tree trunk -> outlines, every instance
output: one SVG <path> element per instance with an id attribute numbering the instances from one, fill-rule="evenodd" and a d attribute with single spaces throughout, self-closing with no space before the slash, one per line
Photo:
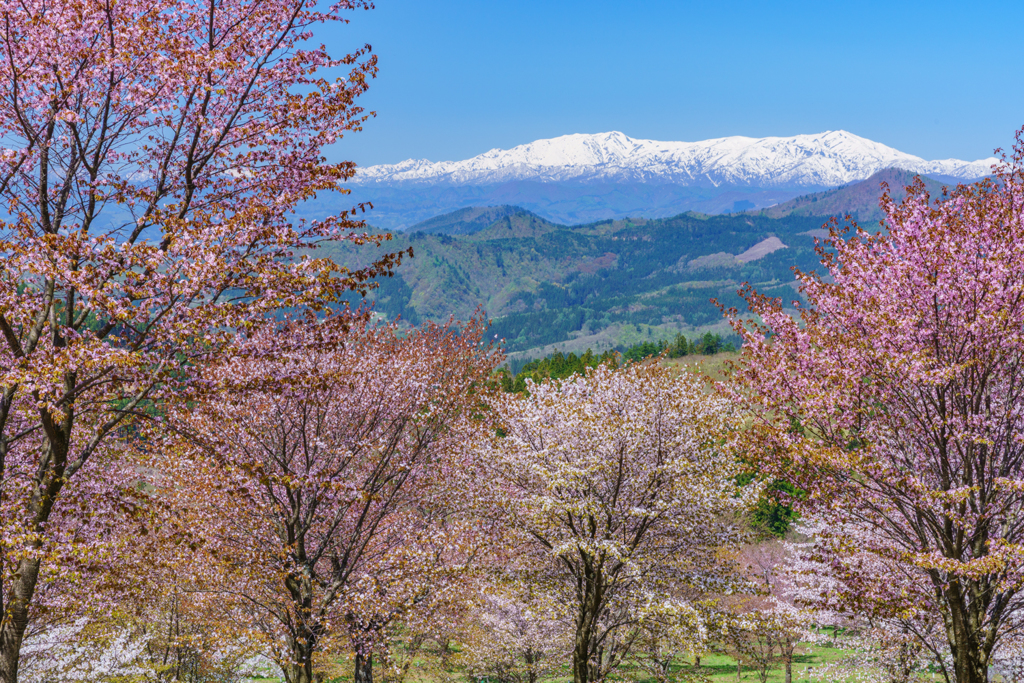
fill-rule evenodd
<path id="1" fill-rule="evenodd" d="M 357 650 L 355 657 L 354 671 L 354 675 L 353 679 L 354 683 L 373 683 L 373 656 L 372 651 L 365 654 Z"/>
<path id="2" fill-rule="evenodd" d="M 528 666 L 527 673 L 528 679 L 528 683 L 537 683 L 538 676 L 537 671 L 537 666 L 542 656 L 540 652 L 536 652 L 528 648 L 525 654 L 525 660 Z"/>
<path id="3" fill-rule="evenodd" d="M 576 643 L 573 652 L 572 662 L 573 672 L 573 683 L 589 683 L 589 641 L 584 641 L 577 635 Z"/>
<path id="4" fill-rule="evenodd" d="M 737 658 L 736 668 L 737 680 L 738 682 L 741 681 L 741 663 L 738 657 Z"/>
<path id="5" fill-rule="evenodd" d="M 976 616 L 971 614 L 970 607 L 964 605 L 963 589 L 954 583 L 946 592 L 945 597 L 948 608 L 947 625 L 947 635 L 953 660 L 956 683 L 988 683 L 988 657 L 990 653 L 984 651 L 980 636 L 975 629 L 971 628 L 971 624 L 981 620 Z"/>
<path id="6" fill-rule="evenodd" d="M 572 661 L 573 671 L 573 683 L 590 683 L 600 678 L 600 656 L 595 663 L 592 651 L 598 617 L 603 607 L 603 578 L 599 571 L 585 570 L 584 582 L 585 588 L 581 603 L 579 604 Z"/>
<path id="7" fill-rule="evenodd" d="M 976 652 L 972 652 L 972 648 L 967 645 L 959 645 L 953 651 L 955 677 L 956 683 L 988 683 L 988 669 L 980 660 Z"/>
<path id="8" fill-rule="evenodd" d="M 285 683 L 319 683 L 318 679 L 312 671 L 311 661 L 301 663 L 290 663 L 282 668 L 284 675 Z"/>
<path id="9" fill-rule="evenodd" d="M 318 683 L 319 677 L 313 672 L 313 655 L 319 644 L 319 637 L 323 632 L 317 619 L 312 617 L 313 587 L 310 577 L 311 573 L 299 570 L 293 571 L 285 579 L 285 585 L 293 603 L 295 623 L 288 639 L 291 660 L 286 666 L 282 666 L 285 676 L 286 683 Z"/>
<path id="10" fill-rule="evenodd" d="M 0 683 L 17 683 L 20 653 L 24 636 L 28 623 L 28 612 L 38 577 L 40 563 L 38 559 L 24 559 L 19 564 L 17 577 L 12 582 L 9 598 L 0 621 Z"/>
<path id="11" fill-rule="evenodd" d="M 792 656 L 788 656 L 785 661 L 785 683 L 792 683 Z"/>
<path id="12" fill-rule="evenodd" d="M 603 680 L 602 671 L 602 662 L 604 662 L 604 646 L 599 646 L 589 659 L 589 669 L 588 680 L 594 682 Z"/>
<path id="13" fill-rule="evenodd" d="M 526 657 L 526 663 L 530 668 L 526 671 L 527 683 L 537 683 L 537 665 L 540 663 L 542 654 L 539 652 L 535 652 L 530 649 Z"/>
<path id="14" fill-rule="evenodd" d="M 282 667 L 286 683 L 315 683 L 311 669 L 301 664 L 289 664 Z"/>
<path id="15" fill-rule="evenodd" d="M 311 634 L 305 634 L 305 637 L 291 637 L 289 644 L 292 660 L 281 666 L 286 683 L 319 683 L 319 677 L 314 674 L 312 657 L 315 647 L 316 638 Z"/>

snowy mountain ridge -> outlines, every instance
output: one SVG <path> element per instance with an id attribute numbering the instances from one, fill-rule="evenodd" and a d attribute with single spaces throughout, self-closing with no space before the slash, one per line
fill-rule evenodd
<path id="1" fill-rule="evenodd" d="M 361 185 L 486 185 L 525 180 L 544 182 L 661 183 L 688 186 L 721 186 L 775 187 L 786 186 L 829 187 L 860 181 L 885 168 L 900 168 L 917 173 L 966 180 L 987 176 L 998 159 L 990 158 L 970 162 L 953 159 L 929 161 L 842 130 L 788 137 L 753 138 L 737 136 L 694 142 L 666 142 L 631 138 L 619 132 L 568 135 L 536 141 L 507 150 L 495 149 L 467 160 L 437 162 L 410 159 L 396 164 L 360 168 L 352 182 Z"/>

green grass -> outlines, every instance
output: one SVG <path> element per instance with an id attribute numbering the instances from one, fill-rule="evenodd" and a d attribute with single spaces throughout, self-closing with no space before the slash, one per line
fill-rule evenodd
<path id="1" fill-rule="evenodd" d="M 793 669 L 793 683 L 799 683 L 810 680 L 808 673 L 813 668 L 819 668 L 825 664 L 834 662 L 848 656 L 849 652 L 837 648 L 818 646 L 805 646 L 800 648 L 794 656 Z M 737 681 L 736 660 L 723 654 L 713 654 L 702 659 L 701 666 L 709 675 L 709 680 L 716 683 L 732 682 Z M 783 683 L 785 679 L 784 665 L 780 663 L 777 667 L 771 670 L 767 680 L 771 683 Z M 741 667 L 741 681 L 759 682 L 758 673 L 753 668 Z"/>
<path id="2" fill-rule="evenodd" d="M 692 355 L 676 358 L 666 359 L 662 361 L 665 365 L 705 375 L 719 382 L 726 378 L 727 363 L 738 361 L 740 354 L 736 352 L 725 352 L 710 356 Z"/>
<path id="3" fill-rule="evenodd" d="M 847 650 L 829 646 L 802 644 L 794 655 L 792 683 L 804 683 L 810 681 L 818 683 L 820 679 L 812 679 L 809 675 L 813 670 L 842 659 L 851 653 Z M 736 660 L 728 655 L 715 653 L 704 656 L 701 661 L 701 673 L 712 683 L 733 683 L 737 682 Z M 611 680 L 632 681 L 639 683 L 654 683 L 654 679 L 645 675 L 641 668 L 632 662 L 628 662 L 616 675 L 611 676 Z M 740 683 L 759 683 L 758 671 L 750 667 L 742 666 L 740 672 Z M 541 683 L 567 683 L 572 681 L 571 670 L 565 665 L 558 675 L 546 678 Z M 780 662 L 768 675 L 767 683 L 785 683 L 784 665 Z M 673 670 L 678 673 L 693 672 L 693 660 L 680 660 Z M 415 671 L 415 665 L 406 680 L 410 683 L 419 683 L 430 679 Z M 254 683 L 277 683 L 279 679 L 269 678 L 248 679 Z M 847 680 L 831 678 L 829 683 L 852 683 L 856 680 L 852 677 Z M 352 679 L 349 675 L 334 679 L 335 683 L 346 683 Z M 456 674 L 454 679 L 470 683 L 469 677 Z M 922 682 L 930 680 L 928 676 L 922 676 Z"/>

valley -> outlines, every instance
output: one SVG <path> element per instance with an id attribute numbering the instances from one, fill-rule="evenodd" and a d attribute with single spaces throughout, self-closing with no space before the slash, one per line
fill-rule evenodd
<path id="1" fill-rule="evenodd" d="M 690 213 L 666 219 L 628 219 L 569 226 L 551 223 L 527 211 L 508 208 L 492 224 L 465 235 L 458 214 L 447 225 L 435 218 L 430 232 L 416 230 L 397 234 L 380 249 L 395 251 L 411 247 L 415 255 L 400 266 L 394 278 L 383 278 L 371 296 L 379 313 L 415 324 L 423 320 L 466 319 L 481 307 L 493 320 L 492 333 L 505 340 L 508 352 L 542 355 L 555 351 L 609 350 L 644 341 L 670 338 L 679 333 L 696 335 L 708 330 L 729 333 L 712 298 L 729 307 L 743 305 L 736 292 L 743 282 L 753 283 L 760 291 L 789 299 L 796 298 L 791 267 L 811 269 L 818 263 L 812 234 L 823 225 L 819 217 L 793 216 L 774 218 L 752 215 L 708 216 Z M 364 266 L 377 253 L 366 248 L 334 245 L 330 256 L 351 268 Z"/>
<path id="2" fill-rule="evenodd" d="M 861 182 L 795 198 L 766 209 L 717 216 L 688 212 L 667 218 L 629 218 L 570 225 L 555 223 L 518 206 L 467 207 L 411 226 L 377 249 L 340 244 L 328 246 L 328 255 L 352 269 L 366 266 L 383 251 L 413 250 L 414 256 L 403 263 L 392 278 L 381 278 L 370 297 L 378 314 L 415 325 L 425 320 L 467 319 L 479 308 L 492 319 L 491 333 L 503 340 L 511 359 L 535 358 L 553 353 L 622 349 L 641 342 L 674 338 L 678 333 L 694 337 L 709 331 L 725 335 L 731 334 L 716 303 L 743 310 L 746 306 L 737 292 L 745 283 L 785 301 L 799 298 L 792 269 L 813 270 L 820 265 L 814 242 L 828 234 L 823 228 L 830 215 L 852 215 L 868 228 L 878 228 L 880 183 L 888 183 L 898 198 L 915 176 L 911 172 L 888 168 Z M 940 194 L 942 183 L 926 177 L 926 185 L 934 195 Z"/>

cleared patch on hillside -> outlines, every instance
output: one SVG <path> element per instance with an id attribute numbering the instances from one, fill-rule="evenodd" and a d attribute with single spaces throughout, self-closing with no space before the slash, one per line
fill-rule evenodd
<path id="1" fill-rule="evenodd" d="M 738 267 L 743 264 L 738 259 L 736 255 L 725 252 L 719 252 L 702 256 L 688 261 L 687 265 L 687 269 L 691 271 L 708 270 L 714 270 L 724 268 Z"/>
<path id="2" fill-rule="evenodd" d="M 786 249 L 789 247 L 776 236 L 771 236 L 759 242 L 742 253 L 736 256 L 736 259 L 742 263 L 748 263 L 759 259 L 781 249 Z"/>

